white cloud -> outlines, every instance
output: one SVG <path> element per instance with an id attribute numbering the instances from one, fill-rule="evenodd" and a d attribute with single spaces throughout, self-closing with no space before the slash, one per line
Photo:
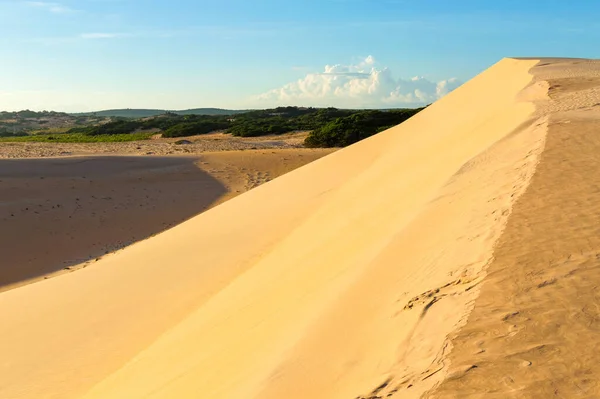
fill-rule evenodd
<path id="1" fill-rule="evenodd" d="M 25 3 L 29 6 L 47 10 L 52 13 L 59 14 L 63 14 L 75 12 L 75 10 L 67 6 L 63 5 L 59 3 L 50 2 L 36 1 L 26 1 Z"/>
<path id="2" fill-rule="evenodd" d="M 355 65 L 326 65 L 323 72 L 309 74 L 295 82 L 290 83 L 257 96 L 256 100 L 266 106 L 285 105 L 324 106 L 330 106 L 356 108 L 363 107 L 395 107 L 424 105 L 436 101 L 462 84 L 455 78 L 434 82 L 422 77 L 415 77 L 411 79 L 396 79 L 388 68 L 379 68 L 374 57 L 369 56 Z"/>

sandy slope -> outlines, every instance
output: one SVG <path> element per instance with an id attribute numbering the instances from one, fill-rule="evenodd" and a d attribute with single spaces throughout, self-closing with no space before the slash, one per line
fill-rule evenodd
<path id="1" fill-rule="evenodd" d="M 223 204 L 168 231 L 98 262 L 95 266 L 0 294 L 0 354 L 0 397 L 21 398 L 295 398 L 418 397 L 448 379 L 448 354 L 462 353 L 454 332 L 464 323 L 478 295 L 486 266 L 492 263 L 494 246 L 500 237 L 515 203 L 527 189 L 544 146 L 549 114 L 535 113 L 535 104 L 545 103 L 548 85 L 541 81 L 533 84 L 529 71 L 538 61 L 506 59 L 402 125 L 323 158 Z"/>
<path id="2" fill-rule="evenodd" d="M 104 255 L 165 230 L 207 209 L 334 151 L 333 149 L 270 149 L 205 153 L 198 157 L 149 157 L 115 156 L 0 160 L 0 276 L 0 291 L 60 273 L 71 272 L 94 263 Z"/>
<path id="3" fill-rule="evenodd" d="M 600 215 L 600 62 L 584 60 L 546 60 L 532 71 L 538 80 L 547 80 L 551 100 L 539 105 L 538 114 L 550 114 L 547 142 L 534 178 L 526 193 L 517 203 L 495 253 L 495 258 L 489 267 L 486 282 L 465 327 L 451 337 L 453 345 L 458 348 L 450 354 L 451 376 L 430 397 L 441 398 L 483 397 L 488 398 L 600 398 L 599 336 L 600 332 L 600 236 L 598 232 Z"/>

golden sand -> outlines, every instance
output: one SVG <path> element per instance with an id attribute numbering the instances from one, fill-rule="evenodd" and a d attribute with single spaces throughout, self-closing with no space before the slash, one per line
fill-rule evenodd
<path id="1" fill-rule="evenodd" d="M 595 124 L 594 86 L 579 85 L 580 80 L 600 68 L 594 62 L 506 59 L 401 125 L 320 159 L 224 203 L 161 234 L 108 257 L 88 268 L 0 294 L 0 354 L 0 398 L 289 398 L 464 397 L 468 394 L 526 397 L 548 397 L 546 388 L 558 383 L 571 396 L 573 386 L 593 387 L 592 355 L 584 358 L 581 368 L 574 357 L 591 346 L 547 328 L 571 313 L 577 333 L 592 337 L 595 303 L 592 262 L 596 260 L 594 249 L 594 184 L 585 176 L 595 171 L 594 135 L 570 136 L 569 120 L 574 127 L 576 118 L 567 112 L 587 113 L 585 123 Z M 568 350 L 572 352 L 559 369 L 537 360 L 506 356 L 520 349 L 551 359 Z M 573 245 L 562 244 L 565 229 L 574 230 Z M 582 304 L 577 284 L 588 290 Z M 537 265 L 539 273 L 531 275 L 527 265 Z M 557 149 L 567 141 L 570 153 Z M 521 369 L 533 370 L 528 380 Z M 548 273 L 546 265 L 559 264 Z M 554 135 L 557 123 L 564 130 Z M 580 196 L 568 195 L 581 188 Z"/>

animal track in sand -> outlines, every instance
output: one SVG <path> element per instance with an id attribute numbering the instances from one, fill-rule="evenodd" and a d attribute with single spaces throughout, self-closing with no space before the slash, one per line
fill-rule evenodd
<path id="1" fill-rule="evenodd" d="M 423 317 L 427 311 L 437 302 L 445 297 L 459 294 L 470 290 L 480 283 L 483 279 L 475 277 L 476 278 L 463 277 L 448 283 L 444 286 L 427 291 L 415 297 L 408 301 L 402 310 L 411 310 L 421 306 L 423 306 L 421 318 Z"/>
<path id="2" fill-rule="evenodd" d="M 245 187 L 247 191 L 248 190 L 255 188 L 263 184 L 272 180 L 270 173 L 268 172 L 252 171 L 254 172 L 246 173 L 246 183 Z"/>

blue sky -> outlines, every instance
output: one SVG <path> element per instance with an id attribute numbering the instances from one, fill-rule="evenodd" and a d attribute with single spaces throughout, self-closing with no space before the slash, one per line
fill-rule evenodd
<path id="1" fill-rule="evenodd" d="M 253 108 L 281 105 L 302 105 L 352 107 L 414 106 L 435 100 L 505 56 L 600 57 L 600 2 L 596 0 L 567 2 L 563 0 L 505 0 L 498 2 L 479 0 L 306 0 L 302 1 L 258 0 L 163 1 L 159 0 L 72 0 L 42 1 L 0 0 L 0 47 L 3 53 L 0 65 L 0 110 L 33 109 L 39 110 L 82 111 L 112 108 L 146 108 L 179 109 L 198 107 Z"/>

